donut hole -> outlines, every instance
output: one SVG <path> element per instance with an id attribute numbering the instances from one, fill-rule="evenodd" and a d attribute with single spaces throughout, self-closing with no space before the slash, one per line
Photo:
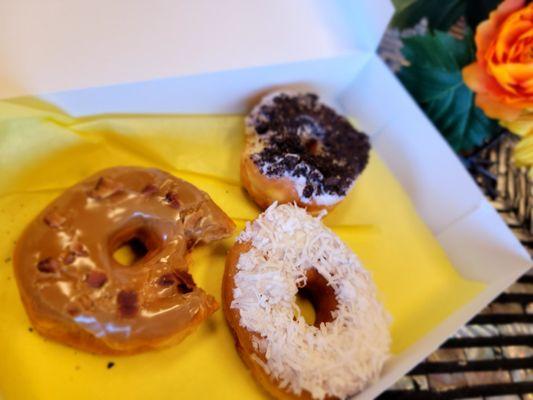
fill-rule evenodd
<path id="1" fill-rule="evenodd" d="M 114 251 L 113 256 L 114 260 L 122 265 L 126 266 L 130 266 L 136 263 L 144 258 L 148 252 L 148 250 L 144 243 L 139 238 L 135 237 L 122 244 L 119 248 Z"/>
<path id="2" fill-rule="evenodd" d="M 316 317 L 316 313 L 315 308 L 313 304 L 304 292 L 303 290 L 299 290 L 296 296 L 295 302 L 299 309 L 300 314 L 304 319 L 308 325 L 315 325 Z"/>
<path id="3" fill-rule="evenodd" d="M 305 285 L 299 288 L 296 297 L 295 302 L 304 320 L 310 325 L 318 327 L 323 323 L 331 322 L 334 320 L 333 313 L 337 308 L 338 304 L 333 288 L 328 285 L 327 281 L 316 269 L 312 268 L 307 271 L 306 276 L 307 280 Z"/>
<path id="4" fill-rule="evenodd" d="M 112 258 L 121 266 L 132 266 L 139 263 L 148 257 L 154 250 L 158 248 L 159 240 L 155 234 L 145 227 L 144 226 L 134 226 L 121 230 L 111 237 L 110 246 Z"/>

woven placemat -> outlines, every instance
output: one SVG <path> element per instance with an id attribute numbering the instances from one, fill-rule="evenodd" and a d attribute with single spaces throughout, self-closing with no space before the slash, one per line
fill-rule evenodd
<path id="1" fill-rule="evenodd" d="M 441 347 L 378 398 L 380 399 L 442 399 L 533 400 L 533 272 L 530 271 L 463 327 Z M 489 200 L 516 236 L 533 256 L 533 235 L 532 226 L 533 204 L 533 185 L 526 168 L 516 168 L 512 162 L 512 151 L 518 140 L 516 136 L 503 130 L 500 134 L 476 152 L 461 159 Z M 414 28 L 403 32 L 393 29 L 386 32 L 379 49 L 380 55 L 393 71 L 398 71 L 406 62 L 401 55 L 402 37 L 425 33 L 428 27 L 424 20 Z M 464 24 L 460 21 L 452 30 L 452 34 L 460 37 Z"/>

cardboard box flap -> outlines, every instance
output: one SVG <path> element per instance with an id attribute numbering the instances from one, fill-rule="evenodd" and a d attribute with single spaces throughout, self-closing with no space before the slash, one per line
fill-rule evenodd
<path id="1" fill-rule="evenodd" d="M 109 113 L 144 113 L 213 114 L 246 113 L 258 95 L 278 87 L 303 89 L 307 88 L 318 92 L 329 102 L 334 103 L 339 91 L 347 86 L 373 54 L 355 51 L 350 54 L 329 58 L 209 73 L 172 79 L 159 79 L 130 84 L 123 84 L 85 89 L 57 92 L 41 95 L 42 99 L 59 107 L 73 116 Z"/>
<path id="2" fill-rule="evenodd" d="M 234 0 L 219 2 L 200 0 L 192 2 L 163 0 L 149 2 L 113 1 L 97 0 L 93 1 L 53 2 L 5 0 L 0 5 L 0 98 L 103 86 L 255 66 L 327 58 L 348 54 L 374 51 L 392 13 L 392 6 L 388 0 L 368 2 L 347 2 L 343 1 L 319 2 L 304 0 L 275 0 L 267 2 Z"/>
<path id="3" fill-rule="evenodd" d="M 364 67 L 355 80 L 342 96 L 341 101 L 347 114 L 355 117 L 363 130 L 372 134 L 373 144 L 404 188 L 409 192 L 413 203 L 418 212 L 435 235 L 479 206 L 484 197 L 452 150 L 435 130 L 435 128 L 380 59 L 375 55 Z"/>

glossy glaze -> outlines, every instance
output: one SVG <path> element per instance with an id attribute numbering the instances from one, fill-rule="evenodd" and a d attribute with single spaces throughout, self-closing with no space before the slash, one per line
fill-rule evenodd
<path id="1" fill-rule="evenodd" d="M 195 285 L 187 271 L 187 255 L 195 244 L 227 237 L 234 230 L 234 224 L 206 194 L 190 184 L 159 170 L 133 167 L 115 167 L 101 172 L 67 190 L 47 207 L 27 228 L 18 242 L 15 253 L 15 271 L 22 298 L 31 318 L 43 320 L 50 324 L 63 324 L 71 334 L 79 330 L 88 333 L 111 349 L 131 349 L 127 342 L 138 343 L 162 340 L 189 328 L 195 319 L 204 319 L 218 307 L 215 300 Z M 114 251 L 132 238 L 142 242 L 146 248 L 146 255 L 131 266 L 122 265 L 113 258 Z"/>

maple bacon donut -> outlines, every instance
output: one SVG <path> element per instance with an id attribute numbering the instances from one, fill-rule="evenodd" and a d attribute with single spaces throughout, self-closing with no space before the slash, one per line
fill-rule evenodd
<path id="1" fill-rule="evenodd" d="M 331 209 L 345 197 L 368 162 L 370 145 L 367 135 L 355 129 L 345 117 L 339 115 L 331 108 L 320 102 L 317 95 L 309 93 L 275 92 L 263 98 L 247 117 L 245 123 L 245 147 L 241 161 L 241 177 L 243 185 L 256 203 L 264 209 L 275 201 L 282 203 L 295 202 L 312 213 L 323 209 Z"/>
<path id="2" fill-rule="evenodd" d="M 237 350 L 257 381 L 276 399 L 306 399 L 345 398 L 359 392 L 378 377 L 390 350 L 389 316 L 377 298 L 376 289 L 369 274 L 346 245 L 320 221 L 294 205 L 273 205 L 245 228 L 228 254 L 223 282 L 223 311 L 235 338 Z M 297 294 L 306 295 L 313 305 L 316 316 L 312 326 L 304 319 L 296 302 Z"/>
<path id="3" fill-rule="evenodd" d="M 74 347 L 95 353 L 124 354 L 133 353 L 179 342 L 219 307 L 215 299 L 196 286 L 188 270 L 187 255 L 197 243 L 207 243 L 229 236 L 234 228 L 233 222 L 207 195 L 193 185 L 160 170 L 135 167 L 114 167 L 100 172 L 68 189 L 43 210 L 41 214 L 31 222 L 18 241 L 14 257 L 15 274 L 22 300 L 34 328 L 44 336 Z M 114 252 L 124 245 L 135 247 L 139 258 L 130 265 L 124 265 L 115 259 Z"/>

